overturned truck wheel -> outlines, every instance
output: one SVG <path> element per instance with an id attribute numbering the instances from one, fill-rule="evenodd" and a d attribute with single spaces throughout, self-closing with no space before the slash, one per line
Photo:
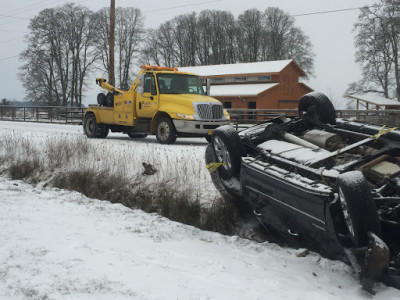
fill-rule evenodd
<path id="1" fill-rule="evenodd" d="M 226 180 L 234 177 L 238 178 L 240 173 L 241 155 L 242 157 L 243 149 L 242 143 L 238 134 L 231 126 L 225 125 L 214 130 L 211 139 L 212 147 L 218 163 L 223 163 L 217 170 L 220 177 Z"/>
<path id="2" fill-rule="evenodd" d="M 226 200 L 236 205 L 240 203 L 240 184 L 239 180 L 234 177 L 225 180 L 225 179 L 221 178 L 217 170 L 210 172 L 210 174 L 213 184 L 223 197 Z M 218 162 L 218 160 L 216 156 L 212 145 L 211 144 L 206 147 L 205 156 L 205 161 L 207 165 Z"/>
<path id="3" fill-rule="evenodd" d="M 368 245 L 369 240 L 368 236 L 368 232 L 372 232 L 379 236 L 381 235 L 381 227 L 374 200 L 368 183 L 360 171 L 352 171 L 340 175 L 338 179 L 337 184 L 339 199 L 342 210 L 345 223 L 352 241 L 355 247 L 360 247 Z"/>
<path id="4" fill-rule="evenodd" d="M 317 92 L 311 92 L 301 97 L 298 108 L 299 114 L 300 116 L 308 118 L 325 123 L 334 125 L 336 122 L 336 113 L 335 109 L 333 105 L 327 96 L 321 93 Z"/>

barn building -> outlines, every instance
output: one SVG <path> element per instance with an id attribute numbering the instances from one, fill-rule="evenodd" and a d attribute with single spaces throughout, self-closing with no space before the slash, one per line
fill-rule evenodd
<path id="1" fill-rule="evenodd" d="M 299 82 L 300 77 L 304 77 L 307 75 L 294 60 L 282 60 L 278 61 L 271 61 L 247 63 L 185 67 L 179 68 L 179 71 L 188 72 L 197 74 L 204 80 L 209 77 L 211 81 L 210 95 L 222 102 L 225 108 L 250 109 L 297 109 L 300 98 L 305 94 L 314 90 L 303 83 Z"/>

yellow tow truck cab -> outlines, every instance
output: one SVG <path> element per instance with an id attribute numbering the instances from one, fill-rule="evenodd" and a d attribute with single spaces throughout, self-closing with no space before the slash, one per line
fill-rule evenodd
<path id="1" fill-rule="evenodd" d="M 97 78 L 96 83 L 109 92 L 107 94 L 99 93 L 96 105 L 90 105 L 86 110 L 83 125 L 85 134 L 90 138 L 106 138 L 109 131 L 126 133 L 132 138 L 143 138 L 150 134 L 155 135 L 159 142 L 165 144 L 173 144 L 177 137 L 206 137 L 208 141 L 213 130 L 219 126 L 229 124 L 230 117 L 219 101 L 207 95 L 204 91 L 199 77 L 195 74 L 180 72 L 175 68 L 143 65 L 129 90 L 121 90 L 111 85 L 103 78 Z"/>

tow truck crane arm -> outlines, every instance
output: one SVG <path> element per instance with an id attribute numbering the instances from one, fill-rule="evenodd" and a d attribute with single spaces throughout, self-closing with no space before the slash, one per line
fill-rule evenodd
<path id="1" fill-rule="evenodd" d="M 115 87 L 108 83 L 107 83 L 106 79 L 102 78 L 96 78 L 96 84 L 97 84 L 104 89 L 110 92 L 110 93 L 117 94 L 123 94 L 123 91 Z"/>

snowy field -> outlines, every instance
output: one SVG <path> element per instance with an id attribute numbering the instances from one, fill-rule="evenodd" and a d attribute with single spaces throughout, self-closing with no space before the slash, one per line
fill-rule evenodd
<path id="1" fill-rule="evenodd" d="M 40 184 L 35 187 L 19 181 L 12 181 L 1 175 L 0 183 L 0 299 L 215 299 L 400 299 L 400 291 L 380 284 L 376 285 L 377 296 L 372 296 L 362 290 L 354 273 L 350 267 L 341 262 L 328 260 L 312 253 L 305 257 L 297 257 L 298 250 L 283 248 L 271 243 L 258 243 L 247 240 L 199 230 L 189 226 L 173 222 L 160 216 L 126 208 L 121 205 L 87 198 L 79 193 L 44 187 Z M 101 140 L 90 140 L 100 152 L 118 164 L 113 154 L 120 158 L 125 154 L 133 164 L 126 167 L 133 172 L 142 160 L 151 157 L 159 169 L 156 181 L 170 177 L 185 186 L 198 187 L 206 198 L 211 199 L 217 195 L 204 168 L 204 152 L 206 144 L 204 139 L 180 140 L 176 145 L 162 146 L 156 143 L 154 138 L 133 141 L 122 135 L 111 134 L 109 139 Z M 0 137 L 7 135 L 34 140 L 40 146 L 54 139 L 76 139 L 82 137 L 82 128 L 77 126 L 0 122 Z M 141 156 L 135 161 L 131 152 Z M 190 178 L 189 170 L 196 178 Z M 191 160 L 182 165 L 184 159 Z"/>

